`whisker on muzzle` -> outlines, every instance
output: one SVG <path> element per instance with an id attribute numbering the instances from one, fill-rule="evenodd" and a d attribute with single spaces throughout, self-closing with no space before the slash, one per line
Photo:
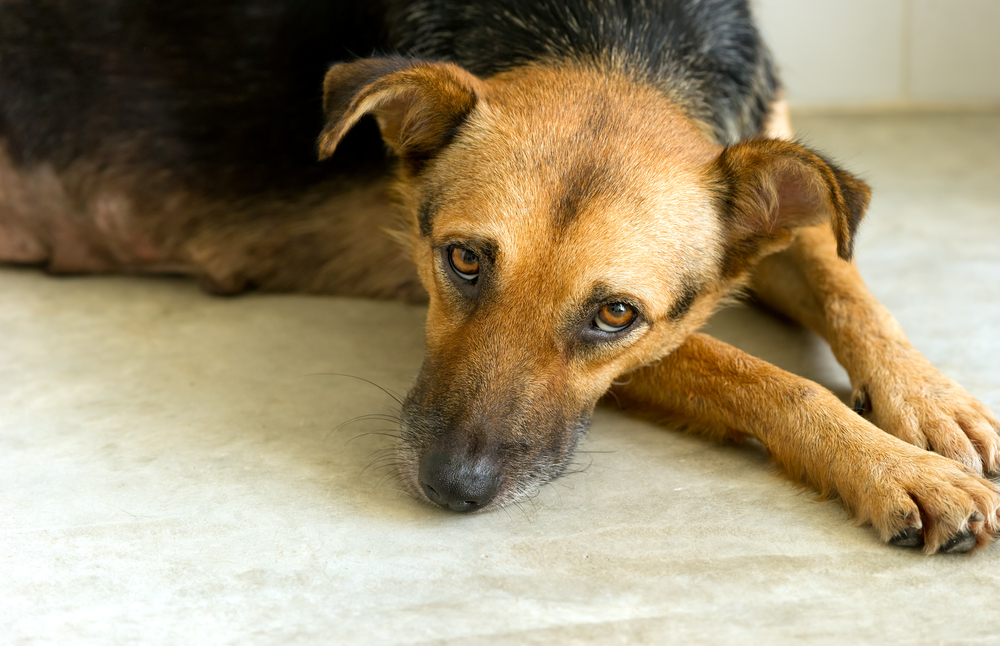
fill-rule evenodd
<path id="1" fill-rule="evenodd" d="M 355 435 L 345 442 L 345 445 L 349 444 L 355 440 L 363 437 L 372 436 L 378 436 L 387 437 L 399 440 L 399 431 L 394 429 L 382 429 L 379 430 L 363 432 Z"/>
<path id="2" fill-rule="evenodd" d="M 327 440 L 333 434 L 346 427 L 359 422 L 374 420 L 399 425 L 403 424 L 401 418 L 396 415 L 375 413 L 363 415 L 353 418 L 342 423 L 330 430 L 326 437 Z M 348 443 L 354 439 L 371 433 L 362 433 L 351 438 Z M 383 429 L 383 431 L 390 431 L 398 433 L 400 431 L 393 429 Z"/>
<path id="3" fill-rule="evenodd" d="M 310 373 L 302 376 L 306 377 L 315 376 L 326 376 L 350 378 L 366 383 L 380 390 L 387 395 L 392 398 L 395 402 L 401 406 L 403 405 L 403 398 L 398 394 L 368 379 L 354 375 L 342 373 Z"/>
<path id="4" fill-rule="evenodd" d="M 388 438 L 393 440 L 392 444 L 375 450 L 369 455 L 365 465 L 358 474 L 359 478 L 369 472 L 382 472 L 373 488 L 380 489 L 388 483 L 392 483 L 395 494 L 413 497 L 414 493 L 406 480 L 405 460 L 398 454 L 398 443 L 406 434 L 402 412 L 404 401 L 401 395 L 366 378 L 343 373 L 311 373 L 303 376 L 343 377 L 360 381 L 373 387 L 390 397 L 394 404 L 386 412 L 363 414 L 344 421 L 332 428 L 326 436 L 326 440 L 333 434 L 352 425 L 365 422 L 380 422 L 389 424 L 390 426 L 357 433 L 344 442 L 345 446 L 363 437 Z"/>

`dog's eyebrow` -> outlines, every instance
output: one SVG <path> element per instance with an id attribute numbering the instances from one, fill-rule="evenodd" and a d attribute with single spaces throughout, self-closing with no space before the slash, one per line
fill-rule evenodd
<path id="1" fill-rule="evenodd" d="M 682 282 L 682 291 L 681 295 L 668 313 L 668 318 L 673 321 L 677 321 L 683 317 L 690 309 L 699 294 L 700 289 L 695 281 L 685 278 Z"/>
<path id="2" fill-rule="evenodd" d="M 553 214 L 553 221 L 557 232 L 563 232 L 570 226 L 586 203 L 593 199 L 605 189 L 609 182 L 607 169 L 599 166 L 589 160 L 575 163 L 566 175 L 560 194 L 555 203 Z"/>
<path id="3" fill-rule="evenodd" d="M 433 220 L 438 208 L 437 196 L 434 194 L 425 197 L 423 202 L 418 206 L 418 225 L 421 236 L 426 237 L 430 236 L 433 229 Z"/>
<path id="4" fill-rule="evenodd" d="M 583 309 L 591 309 L 597 306 L 614 300 L 620 296 L 619 292 L 610 285 L 606 283 L 597 283 L 592 290 L 590 296 L 583 305 Z"/>

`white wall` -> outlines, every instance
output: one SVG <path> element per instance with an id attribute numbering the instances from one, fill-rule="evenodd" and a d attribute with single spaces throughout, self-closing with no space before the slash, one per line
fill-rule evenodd
<path id="1" fill-rule="evenodd" d="M 757 20 L 779 64 L 789 101 L 794 106 L 889 107 L 969 105 L 1000 105 L 1000 0 L 752 0 Z"/>

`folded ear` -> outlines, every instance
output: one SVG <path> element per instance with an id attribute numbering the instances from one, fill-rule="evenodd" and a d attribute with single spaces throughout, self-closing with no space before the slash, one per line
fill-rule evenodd
<path id="1" fill-rule="evenodd" d="M 425 162 L 446 146 L 477 103 L 481 94 L 482 82 L 472 74 L 451 63 L 427 62 L 399 57 L 366 59 L 334 65 L 329 69 L 324 82 L 324 106 L 327 122 L 319 138 L 319 158 L 324 159 L 330 157 L 343 137 L 357 121 L 367 114 L 375 115 L 384 139 L 402 159 L 411 173 L 417 173 Z"/>
<path id="2" fill-rule="evenodd" d="M 829 221 L 836 237 L 838 256 L 849 261 L 853 254 L 854 235 L 869 203 L 870 189 L 865 183 L 804 147 L 791 142 L 766 139 L 753 139 L 726 147 L 711 168 L 713 183 L 722 204 L 723 216 L 737 244 L 746 247 L 778 236 L 793 229 Z"/>

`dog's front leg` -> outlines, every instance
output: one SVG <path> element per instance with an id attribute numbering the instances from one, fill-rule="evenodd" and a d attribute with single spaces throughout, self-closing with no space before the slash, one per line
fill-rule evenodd
<path id="1" fill-rule="evenodd" d="M 855 408 L 882 429 L 914 445 L 932 450 L 963 463 L 979 473 L 996 473 L 1000 468 L 1000 425 L 987 407 L 933 367 L 910 343 L 898 323 L 866 288 L 854 264 L 837 257 L 836 242 L 829 227 L 817 226 L 799 230 L 793 243 L 788 249 L 763 259 L 755 269 L 753 288 L 758 297 L 770 306 L 797 319 L 826 338 L 838 360 L 848 372 L 854 391 L 852 398 Z"/>
<path id="2" fill-rule="evenodd" d="M 837 494 L 859 520 L 872 524 L 884 541 L 909 546 L 924 545 L 927 553 L 964 551 L 991 543 L 1000 529 L 1000 493 L 992 484 L 953 461 L 916 447 L 884 433 L 842 404 L 832 393 L 817 384 L 791 374 L 704 334 L 695 334 L 662 361 L 632 373 L 627 383 L 612 390 L 625 407 L 642 413 L 679 422 L 717 438 L 750 435 L 765 444 L 775 461 L 796 480 L 810 483 L 823 493 Z"/>
<path id="3" fill-rule="evenodd" d="M 898 323 L 868 290 L 853 263 L 838 257 L 837 239 L 829 226 L 821 225 L 798 229 L 790 247 L 760 261 L 754 269 L 752 286 L 757 296 L 766 304 L 812 328 L 829 342 L 839 362 L 846 368 L 853 386 L 852 401 L 856 410 L 884 430 L 916 446 L 928 448 L 967 465 L 979 473 L 996 474 L 1000 471 L 1000 424 L 990 410 L 952 380 L 940 373 L 911 345 Z M 781 141 L 794 138 L 787 105 L 782 100 L 773 105 L 765 133 Z"/>

